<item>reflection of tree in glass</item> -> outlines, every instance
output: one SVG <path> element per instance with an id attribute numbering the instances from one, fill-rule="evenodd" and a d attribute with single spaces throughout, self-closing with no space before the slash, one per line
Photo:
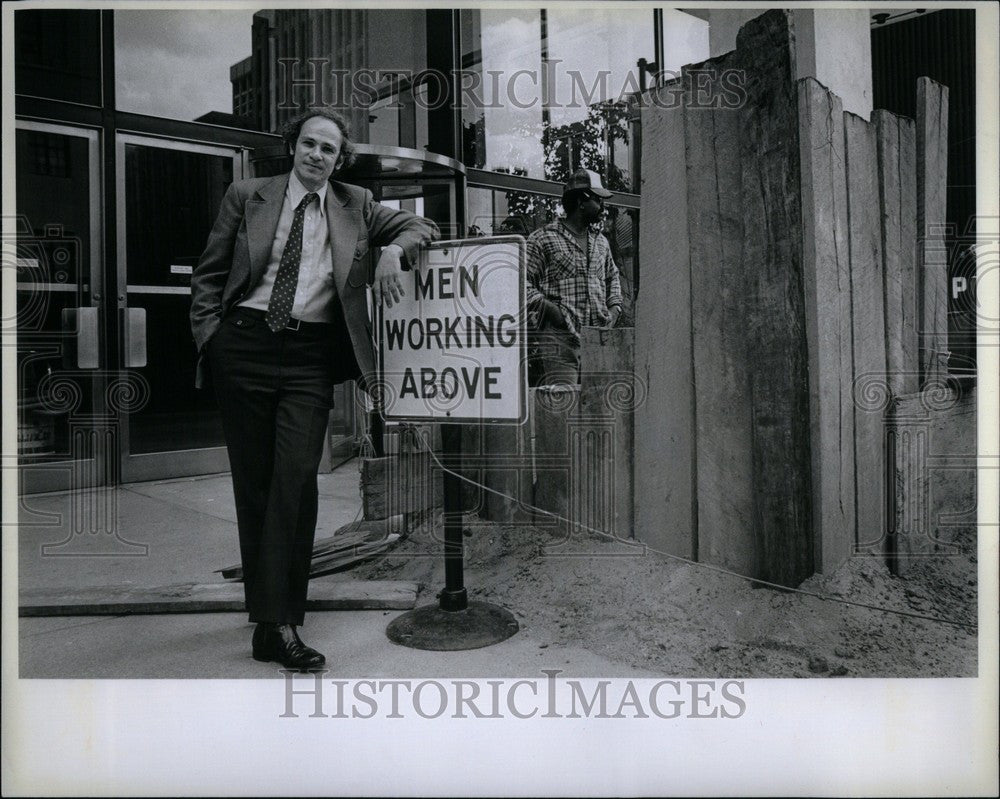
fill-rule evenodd
<path id="1" fill-rule="evenodd" d="M 545 160 L 546 179 L 564 182 L 575 169 L 582 167 L 592 170 L 601 176 L 606 187 L 610 190 L 628 192 L 632 191 L 629 171 L 615 163 L 616 142 L 625 146 L 629 144 L 628 107 L 625 101 L 605 101 L 588 106 L 587 116 L 583 120 L 565 125 L 544 125 L 542 137 Z"/>
<path id="2" fill-rule="evenodd" d="M 507 210 L 507 216 L 494 222 L 494 229 L 496 234 L 517 234 L 527 237 L 530 233 L 556 218 L 559 200 L 554 197 L 519 191 L 507 191 L 505 195 Z M 524 176 L 528 173 L 522 168 L 511 168 L 499 167 L 493 171 L 520 176 Z"/>
<path id="3" fill-rule="evenodd" d="M 543 122 L 542 133 L 545 179 L 563 183 L 575 169 L 582 167 L 592 170 L 601 176 L 605 186 L 612 191 L 632 192 L 630 172 L 616 163 L 615 156 L 618 147 L 625 148 L 629 144 L 628 105 L 626 101 L 606 101 L 590 105 L 583 120 L 563 125 L 552 125 L 547 121 Z M 516 232 L 525 235 L 556 218 L 560 204 L 557 198 L 517 191 L 505 192 L 509 215 L 500 225 L 500 232 Z M 527 175 L 522 168 L 497 167 L 495 171 L 518 175 Z"/>
<path id="4" fill-rule="evenodd" d="M 631 177 L 628 170 L 618 165 L 615 160 L 617 145 L 624 149 L 629 145 L 628 104 L 624 101 L 618 102 L 606 101 L 589 106 L 584 120 L 564 125 L 552 125 L 545 121 L 542 132 L 545 178 L 563 184 L 575 168 L 584 167 L 601 175 L 605 187 L 613 191 L 632 192 Z M 635 221 L 625 209 L 610 206 L 605 209 L 601 230 L 611 243 L 613 259 L 619 268 L 624 304 L 617 326 L 632 326 L 634 322 L 633 308 L 634 290 L 634 249 Z M 497 233 L 515 233 L 525 236 L 556 218 L 561 203 L 557 198 L 525 192 L 507 191 L 505 195 L 509 215 L 494 226 Z M 523 169 L 499 168 L 495 171 L 518 175 L 527 174 Z"/>

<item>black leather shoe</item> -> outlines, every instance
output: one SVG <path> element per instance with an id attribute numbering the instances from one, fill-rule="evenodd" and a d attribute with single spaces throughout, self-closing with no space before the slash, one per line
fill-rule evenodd
<path id="1" fill-rule="evenodd" d="M 264 662 L 277 661 L 287 668 L 302 670 L 314 669 L 326 664 L 324 655 L 303 643 L 299 637 L 295 626 L 288 624 L 269 624 L 259 623 L 254 631 L 252 643 L 253 659 Z"/>

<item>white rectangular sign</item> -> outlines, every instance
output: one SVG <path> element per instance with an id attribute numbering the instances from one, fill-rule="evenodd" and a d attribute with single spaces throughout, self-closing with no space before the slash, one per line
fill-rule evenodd
<path id="1" fill-rule="evenodd" d="M 378 340 L 381 357 L 384 416 L 388 420 L 491 421 L 521 422 L 526 418 L 525 263 L 525 241 L 520 235 L 436 242 L 423 251 L 419 267 L 403 274 L 404 298 L 390 308 L 382 307 Z"/>

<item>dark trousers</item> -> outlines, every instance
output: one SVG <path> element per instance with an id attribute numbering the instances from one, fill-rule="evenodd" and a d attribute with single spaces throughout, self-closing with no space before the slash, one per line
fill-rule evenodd
<path id="1" fill-rule="evenodd" d="M 580 381 L 580 354 L 578 344 L 574 343 L 571 333 L 567 330 L 547 326 L 541 329 L 531 331 L 529 338 L 529 383 L 532 387 L 544 385 L 577 385 Z"/>
<path id="2" fill-rule="evenodd" d="M 233 481 L 247 610 L 251 622 L 302 624 L 318 510 L 317 472 L 332 402 L 334 337 L 332 325 L 303 324 L 298 331 L 284 330 L 274 334 L 265 323 L 263 312 L 237 308 L 227 317 L 208 343 L 207 356 L 222 417 Z"/>

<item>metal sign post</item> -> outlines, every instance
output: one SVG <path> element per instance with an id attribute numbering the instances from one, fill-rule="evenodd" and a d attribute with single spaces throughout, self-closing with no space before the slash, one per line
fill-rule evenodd
<path id="1" fill-rule="evenodd" d="M 445 472 L 443 476 L 445 587 L 440 595 L 440 606 L 443 611 L 462 611 L 468 607 L 468 598 L 464 583 L 464 565 L 461 482 L 453 473 Z M 443 424 L 441 428 L 442 446 L 447 462 L 461 461 L 461 427 L 453 424 Z"/>
<path id="2" fill-rule="evenodd" d="M 487 646 L 507 639 L 518 631 L 517 621 L 509 611 L 489 603 L 469 600 L 464 581 L 463 513 L 461 469 L 461 425 L 451 420 L 488 420 L 495 423 L 522 423 L 526 415 L 525 388 L 524 264 L 525 244 L 520 236 L 440 242 L 430 246 L 402 302 L 383 311 L 379 326 L 385 416 L 386 420 L 441 421 L 442 446 L 445 583 L 437 604 L 420 607 L 401 615 L 388 625 L 386 634 L 394 643 L 425 650 L 464 650 Z"/>

